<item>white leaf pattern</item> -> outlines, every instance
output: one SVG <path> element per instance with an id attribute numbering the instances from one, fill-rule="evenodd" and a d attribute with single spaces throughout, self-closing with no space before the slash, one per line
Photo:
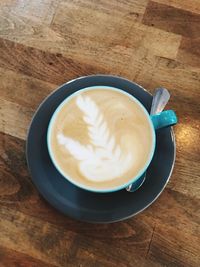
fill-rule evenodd
<path id="1" fill-rule="evenodd" d="M 86 146 L 81 145 L 79 142 L 72 139 L 68 137 L 66 137 L 62 134 L 57 135 L 58 141 L 62 146 L 63 144 L 65 148 L 70 151 L 71 154 L 78 160 L 85 160 L 92 156 L 94 152 L 93 151 L 92 146 L 89 145 L 85 147 Z M 81 153 L 78 152 L 82 151 L 81 152 Z"/>
<path id="2" fill-rule="evenodd" d="M 125 155 L 122 152 L 120 146 L 116 144 L 115 137 L 111 135 L 106 121 L 104 119 L 103 115 L 94 101 L 90 97 L 86 96 L 86 97 L 79 95 L 76 100 L 76 104 L 83 113 L 83 119 L 87 125 L 88 130 L 88 134 L 90 138 L 90 144 L 85 146 L 81 144 L 77 141 L 65 136 L 60 132 L 57 137 L 59 144 L 64 146 L 73 157 L 79 161 L 79 169 L 84 176 L 86 178 L 92 181 L 98 182 L 110 180 L 117 178 L 126 173 L 133 163 L 133 159 L 131 154 Z"/>

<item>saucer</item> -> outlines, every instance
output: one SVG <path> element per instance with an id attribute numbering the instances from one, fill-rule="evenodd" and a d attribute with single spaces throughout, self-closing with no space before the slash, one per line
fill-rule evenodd
<path id="1" fill-rule="evenodd" d="M 63 85 L 47 97 L 41 104 L 37 110 L 32 120 L 27 137 L 26 154 L 29 170 L 34 184 L 45 199 L 58 210 L 66 215 L 82 221 L 97 223 L 109 223 L 123 220 L 131 217 L 142 211 L 154 202 L 161 193 L 168 182 L 173 169 L 175 158 L 175 143 L 173 131 L 171 127 L 164 128 L 156 131 L 156 146 L 155 153 L 146 175 L 146 179 L 142 186 L 137 191 L 130 193 L 125 190 L 109 193 L 94 193 L 78 188 L 66 180 L 55 168 L 49 156 L 47 146 L 47 128 L 52 115 L 59 104 L 67 97 L 76 91 L 89 86 L 100 85 L 116 87 L 122 89 L 135 97 L 150 111 L 152 99 L 152 95 L 140 86 L 130 81 L 120 77 L 103 75 L 95 75 L 78 78 Z"/>

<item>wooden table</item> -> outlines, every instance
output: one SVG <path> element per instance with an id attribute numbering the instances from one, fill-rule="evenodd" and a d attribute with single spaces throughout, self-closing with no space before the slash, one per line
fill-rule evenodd
<path id="1" fill-rule="evenodd" d="M 1 157 L 0 170 L 0 267 L 22 266 L 27 267 L 101 266 L 99 267 L 132 266 L 140 267 L 147 266 L 200 266 L 200 137 L 199 132 L 200 104 L 200 0 L 108 0 L 0 0 L 0 74 L 1 80 L 0 153 Z M 167 187 L 157 201 L 144 212 L 129 220 L 111 225 L 93 225 L 79 222 L 62 215 L 51 207 L 39 194 L 32 182 L 28 172 L 25 157 L 25 142 L 27 129 L 34 111 L 45 97 L 60 84 L 77 77 L 97 73 L 114 74 L 123 76 L 140 84 L 151 92 L 158 86 L 164 86 L 170 90 L 171 98 L 168 108 L 175 109 L 179 118 L 179 123 L 175 128 L 177 147 L 177 157 L 174 171 Z"/>

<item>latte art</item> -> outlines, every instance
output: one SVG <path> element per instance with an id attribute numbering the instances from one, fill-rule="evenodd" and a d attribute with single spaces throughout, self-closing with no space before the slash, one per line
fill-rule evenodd
<path id="1" fill-rule="evenodd" d="M 94 101 L 89 97 L 84 97 L 80 95 L 77 97 L 76 102 L 77 105 L 83 114 L 83 119 L 87 125 L 88 133 L 90 139 L 90 143 L 86 145 L 81 145 L 78 141 L 73 139 L 69 137 L 65 137 L 62 133 L 58 133 L 57 137 L 59 144 L 65 147 L 68 151 L 76 160 L 80 161 L 79 165 L 79 169 L 83 176 L 89 180 L 96 182 L 99 182 L 111 180 L 115 178 L 118 178 L 125 173 L 126 173 L 133 163 L 133 153 L 126 154 L 122 151 L 120 146 L 116 144 L 115 137 L 110 134 L 108 127 L 103 115 Z"/>
<path id="2" fill-rule="evenodd" d="M 111 190 L 127 183 L 138 175 L 148 161 L 152 152 L 153 145 L 152 138 L 153 132 L 152 127 L 145 112 L 135 99 L 119 90 L 108 87 L 92 87 L 85 90 L 81 90 L 67 98 L 60 106 L 55 113 L 49 127 L 48 142 L 50 149 L 50 154 L 58 170 L 68 179 L 78 185 L 96 190 Z"/>

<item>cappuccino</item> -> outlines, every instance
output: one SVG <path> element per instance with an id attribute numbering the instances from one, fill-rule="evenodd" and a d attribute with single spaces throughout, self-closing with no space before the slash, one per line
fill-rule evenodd
<path id="1" fill-rule="evenodd" d="M 92 87 L 78 91 L 66 99 L 58 108 L 54 114 L 49 127 L 48 134 L 48 139 L 50 154 L 54 163 L 60 172 L 70 181 L 86 189 L 101 190 L 111 190 L 126 184 L 139 174 L 149 161 L 154 147 L 153 140 L 153 136 L 154 132 L 147 113 L 138 101 L 130 95 L 121 90 L 109 87 L 100 86 L 96 87 Z"/>

